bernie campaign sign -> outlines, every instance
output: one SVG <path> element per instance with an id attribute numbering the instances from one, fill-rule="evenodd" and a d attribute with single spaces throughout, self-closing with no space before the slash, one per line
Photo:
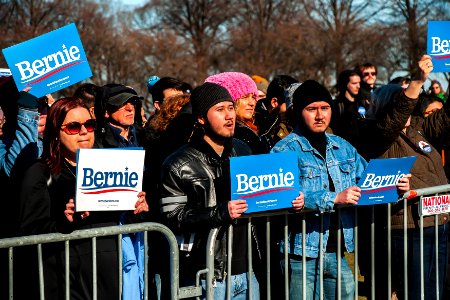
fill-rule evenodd
<path id="1" fill-rule="evenodd" d="M 138 194 L 142 189 L 142 180 L 145 151 L 137 148 L 121 148 L 117 149 L 79 149 L 77 154 L 76 191 L 75 205 L 76 211 L 95 211 L 118 210 L 134 210 Z"/>
<path id="2" fill-rule="evenodd" d="M 427 49 L 427 54 L 431 56 L 433 61 L 433 72 L 450 72 L 450 21 L 429 21 L 428 24 Z"/>
<path id="3" fill-rule="evenodd" d="M 31 87 L 30 93 L 37 97 L 41 97 L 47 94 L 55 92 L 92 76 L 92 74 L 76 27 L 74 23 L 63 27 L 27 41 L 2 50 L 7 63 L 10 68 L 18 89 L 20 91 L 27 87 Z"/>
<path id="4" fill-rule="evenodd" d="M 379 159 L 374 159 L 370 160 L 368 165 L 361 178 L 358 183 L 358 185 L 361 189 L 361 197 L 358 202 L 358 205 L 369 205 L 390 203 L 398 201 L 398 195 L 396 185 L 399 179 L 403 177 L 409 173 L 416 159 L 415 155 L 411 157 Z"/>
<path id="5" fill-rule="evenodd" d="M 284 152 L 280 153 L 234 157 L 230 158 L 231 190 L 231 199 L 234 200 L 242 199 L 247 201 L 248 209 L 245 213 L 247 214 L 272 210 L 284 209 L 292 207 L 292 202 L 299 194 L 299 175 L 296 152 Z"/>

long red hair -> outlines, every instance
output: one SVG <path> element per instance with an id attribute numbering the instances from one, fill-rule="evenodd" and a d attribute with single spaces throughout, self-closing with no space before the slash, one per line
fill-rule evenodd
<path id="1" fill-rule="evenodd" d="M 60 130 L 63 123 L 69 111 L 78 107 L 85 108 L 89 113 L 89 110 L 82 99 L 71 97 L 58 99 L 50 108 L 47 115 L 46 123 L 44 132 L 43 149 L 42 157 L 50 169 L 52 175 L 57 174 L 61 171 L 61 153 Z"/>

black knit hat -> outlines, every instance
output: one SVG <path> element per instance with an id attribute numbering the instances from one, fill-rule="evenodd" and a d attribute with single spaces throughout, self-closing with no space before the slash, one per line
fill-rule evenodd
<path id="1" fill-rule="evenodd" d="M 195 88 L 192 92 L 190 99 L 192 106 L 192 112 L 194 116 L 205 116 L 210 108 L 216 104 L 225 101 L 233 102 L 232 98 L 227 89 L 217 84 L 207 82 Z"/>
<path id="2" fill-rule="evenodd" d="M 313 102 L 324 101 L 328 103 L 332 106 L 332 99 L 331 95 L 327 89 L 321 84 L 314 80 L 307 80 L 298 87 L 295 91 L 293 95 L 293 102 L 294 110 L 299 113 L 307 106 Z"/>

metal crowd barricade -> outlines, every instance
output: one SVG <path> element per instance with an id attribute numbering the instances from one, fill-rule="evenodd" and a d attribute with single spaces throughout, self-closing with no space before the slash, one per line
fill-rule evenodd
<path id="1" fill-rule="evenodd" d="M 69 255 L 70 241 L 91 238 L 93 245 L 93 299 L 97 299 L 96 288 L 96 274 L 101 271 L 96 268 L 96 255 L 95 250 L 97 237 L 117 235 L 119 242 L 119 261 L 122 256 L 120 242 L 122 234 L 145 231 L 145 253 L 148 253 L 149 242 L 147 236 L 147 231 L 155 231 L 164 235 L 169 243 L 170 251 L 170 265 L 171 299 L 179 299 L 202 296 L 202 289 L 199 277 L 206 273 L 206 299 L 213 300 L 214 290 L 213 284 L 214 274 L 214 247 L 219 229 L 210 230 L 206 252 L 206 269 L 197 271 L 196 286 L 179 287 L 179 250 L 175 236 L 170 229 L 160 223 L 142 223 L 128 225 L 98 228 L 76 231 L 70 234 L 62 234 L 58 233 L 0 239 L 0 248 L 8 248 L 9 264 L 8 270 L 9 276 L 9 299 L 13 299 L 13 278 L 14 248 L 24 246 L 37 245 L 38 251 L 40 298 L 44 300 L 44 271 L 42 261 L 42 244 L 61 242 L 65 242 L 65 274 L 66 282 L 65 291 L 66 299 L 70 299 L 69 271 L 70 267 Z M 248 217 L 249 221 L 247 229 L 248 261 L 248 272 L 252 275 L 252 219 L 265 218 L 266 240 L 265 272 L 266 286 L 260 286 L 260 290 L 264 289 L 268 299 L 274 298 L 279 299 L 280 295 L 273 295 L 271 283 L 272 276 L 271 267 L 273 256 L 271 252 L 271 234 L 272 218 L 277 217 L 284 217 L 283 235 L 284 242 L 284 287 L 285 299 L 289 299 L 289 263 L 288 248 L 289 218 L 290 212 L 277 212 Z M 375 255 L 375 219 L 374 206 L 371 210 L 370 227 L 371 254 L 370 259 L 370 299 L 391 299 L 391 265 L 392 261 L 391 252 L 391 229 L 390 222 L 387 222 L 387 263 L 388 267 L 387 280 L 387 295 L 376 294 L 377 283 L 375 273 L 376 266 Z M 408 199 L 419 196 L 421 201 L 424 196 L 443 194 L 450 192 L 450 185 L 444 185 L 410 191 L 401 198 L 406 212 Z M 359 275 L 358 260 L 359 253 L 358 226 L 358 212 L 355 207 L 355 243 L 354 266 L 355 299 L 359 298 L 358 279 Z M 404 220 L 404 295 L 404 299 L 408 299 L 408 260 L 406 214 Z M 295 214 L 296 221 L 301 222 L 302 240 L 302 246 L 304 250 L 306 243 L 306 220 L 305 215 L 311 213 L 318 214 L 318 212 L 302 211 Z M 422 299 L 424 299 L 423 240 L 423 217 L 420 216 L 420 229 L 421 283 Z M 320 299 L 324 299 L 323 256 L 322 249 L 319 253 L 319 283 Z M 228 274 L 231 274 L 232 242 L 233 228 L 229 225 L 228 232 L 229 237 L 227 246 L 228 264 Z M 302 256 L 303 299 L 311 296 L 306 293 L 306 257 Z M 148 256 L 146 255 L 144 279 L 145 285 L 144 299 L 148 299 Z M 338 258 L 337 298 L 341 299 L 341 264 Z M 337 257 L 341 257 L 341 228 L 339 222 L 337 240 Z M 323 214 L 320 214 L 321 224 L 320 241 L 320 250 L 323 246 Z M 230 299 L 231 291 L 231 276 L 227 276 L 227 299 Z M 438 243 L 438 222 L 435 222 L 435 243 Z M 438 250 L 436 246 L 435 260 L 436 272 L 438 272 Z M 387 204 L 387 216 L 390 221 L 391 204 Z M 436 293 L 438 297 L 442 292 L 437 281 L 436 286 Z M 250 279 L 249 290 L 254 290 Z M 118 274 L 122 273 L 120 260 Z M 119 282 L 119 294 L 121 294 L 122 286 Z M 337 209 L 335 213 L 339 215 L 341 209 Z"/>
<path id="2" fill-rule="evenodd" d="M 42 244 L 64 242 L 65 244 L 65 298 L 70 299 L 69 271 L 70 267 L 69 255 L 70 241 L 91 238 L 93 247 L 93 293 L 92 298 L 97 300 L 97 294 L 96 287 L 97 281 L 96 275 L 103 270 L 97 270 L 96 261 L 96 238 L 106 236 L 117 235 L 119 238 L 118 256 L 119 254 L 119 297 L 121 297 L 122 291 L 121 279 L 122 269 L 121 259 L 122 255 L 120 243 L 122 234 L 145 231 L 144 240 L 145 245 L 144 286 L 144 299 L 149 299 L 148 290 L 148 252 L 149 242 L 147 236 L 148 231 L 158 232 L 164 235 L 169 243 L 170 251 L 171 299 L 179 299 L 193 297 L 201 295 L 201 287 L 179 287 L 179 252 L 176 237 L 169 228 L 161 224 L 148 222 L 144 223 L 96 228 L 84 230 L 75 231 L 69 234 L 64 234 L 56 233 L 37 235 L 0 239 L 0 248 L 8 248 L 8 256 L 9 264 L 8 268 L 9 282 L 9 299 L 13 299 L 13 284 L 14 276 L 13 272 L 14 254 L 14 248 L 33 245 L 37 245 L 38 251 L 40 298 L 41 300 L 45 299 L 44 294 L 44 271 L 42 260 Z"/>
<path id="3" fill-rule="evenodd" d="M 370 276 L 364 280 L 370 279 L 370 290 L 367 297 L 371 299 L 391 299 L 392 295 L 392 291 L 391 282 L 392 278 L 391 269 L 392 260 L 391 249 L 391 227 L 390 222 L 391 208 L 392 204 L 387 204 L 387 239 L 386 243 L 387 247 L 387 272 L 386 277 L 387 295 L 382 295 L 377 289 L 377 285 L 375 271 L 377 267 L 375 245 L 376 241 L 375 236 L 375 230 L 378 230 L 375 225 L 375 216 L 374 207 L 371 208 L 371 215 L 370 220 L 359 220 L 370 222 Z M 207 255 L 206 281 L 207 293 L 206 299 L 213 300 L 214 290 L 212 283 L 214 274 L 214 241 L 218 233 L 218 229 L 213 229 L 210 234 L 208 242 Z M 407 200 L 413 197 L 420 196 L 420 199 L 424 196 L 446 193 L 450 192 L 450 185 L 444 185 L 427 188 L 407 192 L 398 203 L 403 203 L 405 213 L 407 206 Z M 252 219 L 262 217 L 266 218 L 266 279 L 268 283 L 271 283 L 271 273 L 270 268 L 272 256 L 270 252 L 271 218 L 274 215 L 263 214 L 249 218 L 249 231 L 251 225 Z M 288 213 L 284 213 L 284 238 L 285 242 L 284 255 L 285 264 L 284 267 L 284 287 L 285 299 L 289 299 L 289 276 L 288 265 L 289 259 L 288 254 Z M 355 207 L 355 239 L 354 266 L 353 271 L 355 287 L 355 299 L 359 298 L 359 273 L 358 258 L 359 254 L 358 225 L 358 212 Z M 408 269 L 407 260 L 408 256 L 407 241 L 406 214 L 404 217 L 404 253 L 403 257 L 404 263 L 404 299 L 408 299 Z M 319 252 L 319 281 L 320 299 L 324 299 L 323 266 L 323 251 Z M 305 214 L 318 212 L 304 211 L 297 214 L 298 220 L 302 225 L 302 240 L 304 250 L 306 242 L 305 236 L 306 230 L 306 225 Z M 422 299 L 424 299 L 423 248 L 423 221 L 421 224 L 420 229 L 421 235 L 420 239 L 421 247 L 421 281 Z M 303 300 L 312 295 L 307 295 L 305 286 L 306 282 L 306 257 L 302 255 Z M 341 264 L 338 258 L 337 298 L 341 299 Z M 340 224 L 338 225 L 337 246 L 337 257 L 341 257 L 341 248 L 342 244 L 341 235 L 342 230 Z M 228 238 L 228 272 L 231 273 L 232 242 L 232 238 Z M 271 285 L 267 283 L 267 286 L 260 286 L 260 290 L 265 288 L 268 300 L 272 298 L 278 299 L 280 295 L 271 295 Z M 252 273 L 251 262 L 251 234 L 248 234 L 248 240 L 249 250 L 247 255 L 249 260 L 249 273 Z M 231 277 L 227 275 L 227 299 L 230 299 Z M 321 217 L 320 249 L 322 249 L 323 241 L 323 213 Z M 435 242 L 437 245 L 438 237 L 437 222 L 435 222 Z M 441 292 L 438 283 L 436 283 L 436 292 L 438 296 Z M 436 249 L 436 273 L 437 271 L 438 259 L 437 246 Z M 232 225 L 228 230 L 229 235 L 232 236 Z M 339 215 L 341 209 L 337 209 L 335 213 Z"/>
<path id="4" fill-rule="evenodd" d="M 418 201 L 422 202 L 423 197 L 430 196 L 434 195 L 435 196 L 445 193 L 450 193 L 450 184 L 446 185 L 437 186 L 414 190 L 409 192 L 404 195 L 405 202 L 404 206 L 404 210 L 406 210 L 406 205 L 407 199 L 413 198 L 418 196 L 420 200 Z M 439 291 L 439 264 L 438 237 L 438 215 L 435 215 L 434 224 L 435 222 L 435 259 L 436 281 L 436 298 L 440 300 L 440 293 L 444 291 Z M 421 256 L 420 265 L 420 272 L 421 299 L 424 299 L 424 271 L 423 252 L 424 254 L 423 245 L 423 215 L 420 215 L 420 258 Z M 405 217 L 404 224 L 404 238 L 405 236 L 404 243 L 405 254 L 404 263 L 405 284 L 404 293 L 404 298 L 408 300 L 407 275 L 407 242 L 406 221 Z"/>

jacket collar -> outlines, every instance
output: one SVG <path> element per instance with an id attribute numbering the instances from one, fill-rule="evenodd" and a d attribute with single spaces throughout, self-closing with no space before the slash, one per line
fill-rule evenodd
<path id="1" fill-rule="evenodd" d="M 297 126 L 293 131 L 299 138 L 298 140 L 301 147 L 303 151 L 314 151 L 315 149 L 316 148 L 312 147 L 310 143 L 301 131 L 299 127 Z M 326 132 L 325 131 L 325 135 L 327 140 L 327 149 L 334 148 L 338 149 L 340 146 L 338 142 L 333 138 L 333 136 Z"/>
<path id="2" fill-rule="evenodd" d="M 138 146 L 136 135 L 135 128 L 134 126 L 130 126 L 129 129 L 129 133 L 128 140 L 127 140 L 123 137 L 120 135 L 121 131 L 120 129 L 110 125 L 111 124 L 107 124 L 105 129 L 106 129 L 105 135 L 104 136 L 104 140 L 108 145 L 120 147 L 129 147 Z"/>
<path id="3" fill-rule="evenodd" d="M 228 159 L 230 156 L 233 146 L 232 142 L 232 138 L 228 139 L 225 144 L 224 150 L 221 157 L 215 151 L 203 138 L 203 136 L 199 135 L 194 135 L 189 143 L 192 147 L 201 152 L 210 158 L 216 159 L 217 160 Z"/>

